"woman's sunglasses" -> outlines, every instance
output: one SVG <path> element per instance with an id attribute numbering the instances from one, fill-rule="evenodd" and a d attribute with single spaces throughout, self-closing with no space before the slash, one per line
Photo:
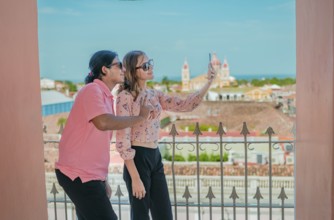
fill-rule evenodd
<path id="1" fill-rule="evenodd" d="M 141 67 L 144 71 L 148 71 L 150 67 L 151 69 L 154 65 L 153 59 L 151 59 L 149 60 L 141 65 L 142 66 L 136 67 L 136 69 L 140 69 Z"/>
<path id="2" fill-rule="evenodd" d="M 116 66 L 120 69 L 122 69 L 122 65 L 123 67 L 122 62 L 116 62 L 118 63 L 114 63 L 110 64 L 108 68 L 111 68 L 112 66 Z"/>

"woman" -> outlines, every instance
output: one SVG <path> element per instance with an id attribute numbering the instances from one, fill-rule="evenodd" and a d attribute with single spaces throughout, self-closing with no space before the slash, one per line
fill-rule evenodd
<path id="1" fill-rule="evenodd" d="M 154 220 L 172 220 L 172 214 L 170 200 L 161 157 L 158 147 L 158 143 L 160 124 L 160 115 L 163 110 L 178 112 L 182 112 L 191 111 L 198 106 L 209 88 L 215 76 L 213 68 L 209 64 L 208 81 L 201 90 L 190 95 L 184 100 L 177 97 L 169 96 L 158 90 L 150 89 L 146 88 L 146 82 L 153 79 L 153 61 L 149 59 L 145 53 L 141 51 L 131 51 L 125 55 L 123 62 L 125 66 L 125 81 L 124 85 L 120 87 L 116 105 L 116 114 L 119 116 L 133 116 L 138 115 L 140 107 L 140 100 L 147 96 L 147 103 L 155 109 L 151 112 L 148 120 L 140 122 L 132 127 L 117 131 L 116 138 L 116 147 L 124 161 L 124 179 L 126 183 L 129 194 L 129 198 L 131 206 L 131 220 L 149 220 L 149 211 L 151 211 L 151 215 Z"/>
<path id="2" fill-rule="evenodd" d="M 113 106 L 114 102 L 111 92 L 115 85 L 124 81 L 124 74 L 122 68 L 122 64 L 119 60 L 116 53 L 111 51 L 97 51 L 91 58 L 89 64 L 90 72 L 86 78 L 86 85 L 79 91 L 69 116 L 60 141 L 59 148 L 59 159 L 56 165 L 56 175 L 59 183 L 75 205 L 77 215 L 79 220 L 116 220 L 117 216 L 113 210 L 109 199 L 111 195 L 111 189 L 106 179 L 107 178 L 110 152 L 110 142 L 112 135 L 112 130 L 123 129 L 146 120 L 149 114 L 150 108 L 141 104 L 138 116 L 124 117 L 115 116 Z"/>

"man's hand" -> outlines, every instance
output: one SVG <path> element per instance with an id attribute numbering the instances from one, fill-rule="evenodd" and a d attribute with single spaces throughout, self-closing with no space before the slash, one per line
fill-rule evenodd
<path id="1" fill-rule="evenodd" d="M 217 74 L 211 63 L 209 63 L 208 67 L 207 78 L 210 83 L 214 80 Z"/>
<path id="2" fill-rule="evenodd" d="M 112 194 L 112 190 L 107 180 L 106 179 L 105 184 L 106 192 L 109 199 L 110 199 Z"/>

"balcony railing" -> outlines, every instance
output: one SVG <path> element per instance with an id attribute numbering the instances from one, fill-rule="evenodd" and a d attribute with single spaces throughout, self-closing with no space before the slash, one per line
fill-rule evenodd
<path id="1" fill-rule="evenodd" d="M 166 158 L 170 158 L 170 161 L 164 161 L 166 177 L 172 203 L 174 219 L 195 219 L 199 220 L 204 219 L 234 220 L 239 219 L 294 219 L 294 156 L 295 142 L 293 137 L 289 139 L 281 140 L 275 135 L 273 130 L 270 126 L 261 137 L 251 136 L 245 122 L 239 136 L 227 136 L 221 122 L 215 135 L 202 136 L 198 122 L 192 136 L 179 137 L 178 133 L 173 125 L 168 137 L 160 140 L 159 147 L 162 154 Z M 73 205 L 57 182 L 54 172 L 46 172 L 46 183 L 48 192 L 49 212 L 49 219 L 75 219 L 75 210 Z M 130 219 L 130 210 L 127 191 L 122 176 L 122 164 L 110 164 L 109 182 L 113 189 L 112 204 L 120 220 L 125 219 Z M 59 140 L 45 140 L 45 146 L 46 154 L 57 154 Z M 216 162 L 204 162 L 205 157 L 215 155 Z M 193 158 L 194 161 L 176 161 L 181 158 Z"/>

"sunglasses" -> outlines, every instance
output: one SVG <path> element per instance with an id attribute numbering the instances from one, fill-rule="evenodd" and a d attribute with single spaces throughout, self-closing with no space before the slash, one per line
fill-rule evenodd
<path id="1" fill-rule="evenodd" d="M 122 62 L 116 62 L 118 63 L 114 63 L 110 64 L 108 68 L 111 68 L 112 66 L 116 66 L 120 69 L 122 69 L 122 65 L 123 67 Z"/>
<path id="2" fill-rule="evenodd" d="M 150 67 L 151 69 L 154 65 L 153 59 L 151 59 L 149 60 L 141 65 L 142 66 L 136 67 L 136 69 L 140 69 L 140 68 L 144 70 L 144 71 L 148 71 Z"/>

